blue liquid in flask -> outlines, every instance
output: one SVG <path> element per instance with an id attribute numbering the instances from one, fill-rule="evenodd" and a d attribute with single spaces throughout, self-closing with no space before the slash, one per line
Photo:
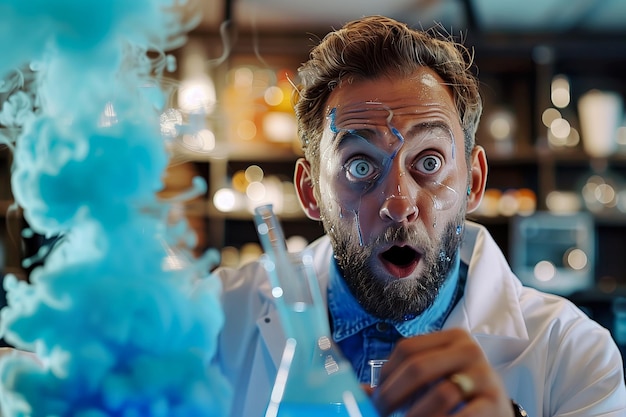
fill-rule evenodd
<path id="1" fill-rule="evenodd" d="M 379 416 L 366 393 L 362 390 L 350 363 L 345 359 L 331 338 L 326 309 L 312 265 L 312 258 L 306 253 L 288 253 L 281 227 L 270 204 L 256 208 L 255 220 L 260 241 L 264 249 L 263 264 L 268 273 L 281 323 L 287 340 L 265 417 L 323 417 L 330 416 L 353 417 L 375 417 Z"/>

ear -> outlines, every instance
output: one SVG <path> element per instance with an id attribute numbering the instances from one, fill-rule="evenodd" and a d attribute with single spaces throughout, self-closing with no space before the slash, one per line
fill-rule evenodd
<path id="1" fill-rule="evenodd" d="M 314 182 L 311 173 L 310 163 L 305 158 L 301 158 L 296 161 L 294 177 L 294 182 L 301 207 L 309 218 L 313 220 L 320 220 L 320 212 L 314 190 Z"/>
<path id="2" fill-rule="evenodd" d="M 485 192 L 488 169 L 485 150 L 480 146 L 475 146 L 470 157 L 470 181 L 468 193 L 467 208 L 467 214 L 477 209 L 481 202 Z"/>

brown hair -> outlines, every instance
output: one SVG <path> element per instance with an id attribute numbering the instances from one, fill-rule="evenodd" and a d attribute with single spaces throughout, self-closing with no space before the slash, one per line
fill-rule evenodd
<path id="1" fill-rule="evenodd" d="M 358 79 L 372 79 L 385 75 L 409 75 L 421 67 L 430 67 L 451 87 L 464 132 L 466 156 L 468 158 L 475 144 L 475 134 L 482 110 L 478 81 L 471 70 L 473 58 L 467 48 L 453 40 L 451 36 L 432 29 L 426 31 L 410 29 L 407 25 L 383 16 L 370 16 L 346 24 L 343 28 L 329 33 L 310 53 L 310 59 L 298 69 L 300 81 L 295 97 L 295 110 L 298 122 L 298 131 L 305 156 L 312 166 L 314 179 L 319 175 L 319 144 L 323 129 L 325 104 L 331 92 L 340 82 Z"/>

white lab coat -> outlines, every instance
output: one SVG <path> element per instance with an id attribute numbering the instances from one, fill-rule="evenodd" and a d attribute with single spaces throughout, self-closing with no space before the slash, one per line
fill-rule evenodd
<path id="1" fill-rule="evenodd" d="M 524 406 L 530 417 L 551 416 L 575 417 L 604 416 L 626 416 L 626 396 L 622 358 L 608 331 L 591 320 L 566 299 L 522 286 L 510 269 L 501 251 L 484 227 L 467 221 L 461 252 L 462 259 L 469 267 L 465 293 L 444 324 L 444 328 L 460 327 L 471 332 L 504 382 L 509 396 Z M 235 396 L 231 417 L 263 417 L 285 341 L 263 267 L 256 261 L 237 270 L 224 268 L 218 272 L 223 284 L 222 300 L 227 320 L 220 338 L 218 359 L 226 376 L 233 384 Z M 332 252 L 328 237 L 323 237 L 312 244 L 317 276 L 325 298 Z"/>

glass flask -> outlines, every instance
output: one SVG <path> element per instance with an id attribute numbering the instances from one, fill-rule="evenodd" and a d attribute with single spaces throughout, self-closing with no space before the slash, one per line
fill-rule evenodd
<path id="1" fill-rule="evenodd" d="M 268 273 L 279 316 L 287 340 L 265 417 L 318 417 L 325 416 L 364 417 L 379 417 L 367 394 L 362 389 L 350 364 L 343 356 L 332 340 L 325 306 L 317 280 L 313 271 L 312 256 L 305 252 L 297 253 L 288 253 L 281 226 L 270 205 L 265 205 L 255 209 L 255 221 L 259 238 L 264 251 L 263 264 Z"/>

